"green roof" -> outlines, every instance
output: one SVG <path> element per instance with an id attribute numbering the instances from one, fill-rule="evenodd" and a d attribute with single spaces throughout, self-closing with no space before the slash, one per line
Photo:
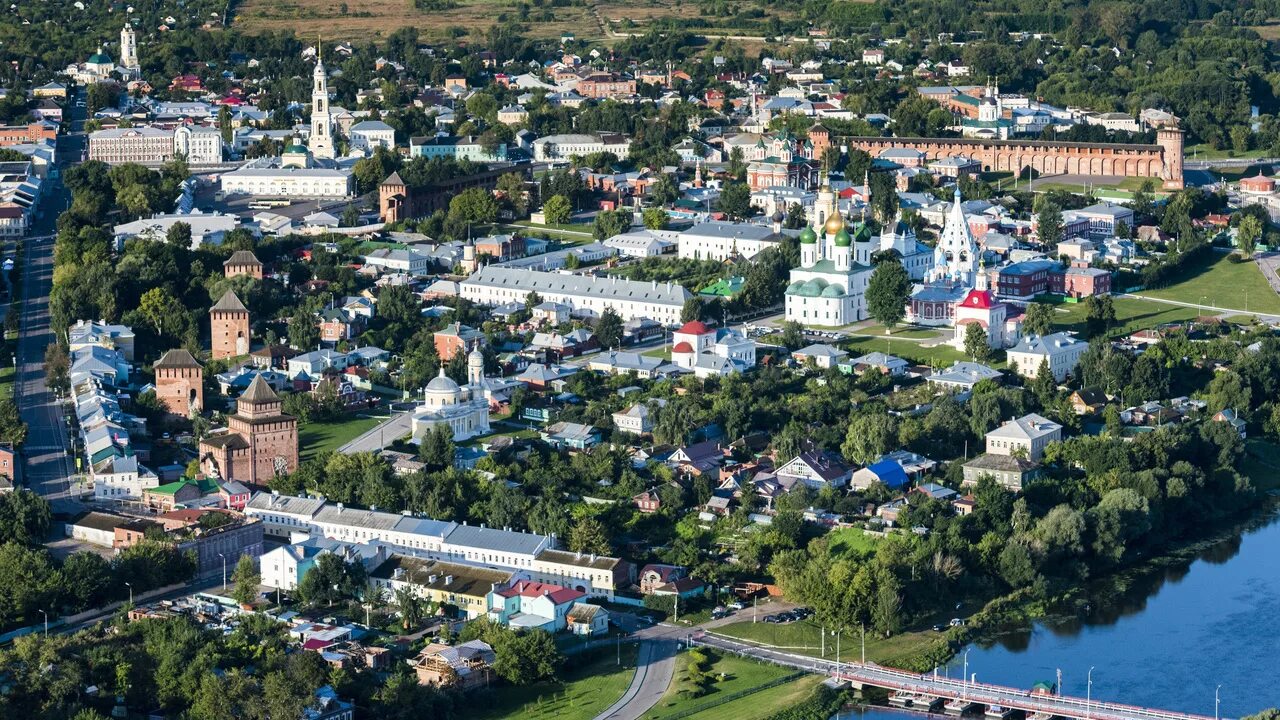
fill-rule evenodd
<path id="1" fill-rule="evenodd" d="M 869 242 L 872 237 L 871 231 L 868 225 L 864 222 L 861 222 L 856 225 L 853 238 L 856 242 Z"/>
<path id="2" fill-rule="evenodd" d="M 190 483 L 187 479 L 180 480 L 164 484 L 151 489 L 149 492 L 153 494 L 168 495 L 175 495 L 177 492 Z"/>
<path id="3" fill-rule="evenodd" d="M 698 294 L 703 296 L 726 297 L 731 297 L 742 290 L 745 281 L 744 277 L 736 276 L 718 280 L 698 291 Z"/>
<path id="4" fill-rule="evenodd" d="M 816 243 L 816 235 L 814 231 L 811 227 L 806 226 L 799 235 L 799 242 L 803 244 L 812 244 Z"/>
<path id="5" fill-rule="evenodd" d="M 852 243 L 852 238 L 846 228 L 841 228 L 836 234 L 834 238 L 834 243 L 836 247 L 849 247 Z"/>
<path id="6" fill-rule="evenodd" d="M 89 57 L 87 61 L 88 64 L 112 64 L 111 58 L 102 52 L 100 51 Z"/>
<path id="7" fill-rule="evenodd" d="M 184 487 L 189 485 L 196 488 L 203 495 L 208 495 L 217 492 L 218 488 L 217 483 L 210 478 L 202 478 L 198 480 L 194 480 L 185 478 L 179 480 L 158 486 L 148 491 L 154 494 L 169 495 L 174 495 Z"/>

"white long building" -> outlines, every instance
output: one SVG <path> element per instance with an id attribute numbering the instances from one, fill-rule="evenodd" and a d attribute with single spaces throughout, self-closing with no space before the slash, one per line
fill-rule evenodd
<path id="1" fill-rule="evenodd" d="M 629 138 L 619 133 L 603 133 L 599 134 L 564 134 L 552 135 L 536 139 L 532 143 L 534 158 L 538 161 L 565 161 L 574 156 L 584 156 L 599 152 L 611 152 L 621 158 L 625 158 L 629 154 L 631 142 Z"/>
<path id="2" fill-rule="evenodd" d="M 355 187 L 352 172 L 344 169 L 285 167 L 257 167 L 247 166 L 221 175 L 221 188 L 224 193 L 230 195 L 240 194 L 267 197 L 304 198 L 347 198 L 353 196 Z"/>
<path id="3" fill-rule="evenodd" d="M 678 324 L 684 304 L 690 297 L 689 291 L 678 284 L 650 282 L 519 269 L 494 266 L 485 266 L 458 285 L 461 297 L 482 305 L 495 306 L 513 302 L 522 303 L 530 293 L 536 292 L 544 301 L 564 304 L 570 307 L 572 314 L 585 317 L 599 317 L 604 310 L 611 307 L 624 321 L 640 318 L 647 318 L 666 325 Z"/>
<path id="4" fill-rule="evenodd" d="M 569 552 L 557 549 L 555 536 L 484 527 L 378 511 L 346 508 L 340 503 L 332 505 L 321 498 L 308 498 L 257 492 L 245 507 L 245 515 L 261 519 L 266 535 L 298 541 L 310 537 L 322 537 L 359 544 L 382 542 L 410 555 L 495 568 L 517 570 L 532 580 L 575 588 L 594 596 L 612 598 L 615 591 L 627 588 L 633 579 L 631 564 L 617 558 Z"/>
<path id="5" fill-rule="evenodd" d="M 678 243 L 678 257 L 687 259 L 723 261 L 732 258 L 751 259 L 760 252 L 775 245 L 784 239 L 782 235 L 769 227 L 744 223 L 710 221 L 697 224 L 679 234 Z"/>

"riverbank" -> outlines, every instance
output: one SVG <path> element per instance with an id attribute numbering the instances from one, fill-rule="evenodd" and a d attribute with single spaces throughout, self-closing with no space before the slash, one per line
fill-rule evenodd
<path id="1" fill-rule="evenodd" d="M 1153 584 L 1170 571 L 1186 569 L 1201 556 L 1214 548 L 1240 539 L 1244 534 L 1275 522 L 1280 515 L 1280 499 L 1268 496 L 1257 510 L 1205 536 L 1187 539 L 1172 546 L 1158 555 L 1148 557 L 1051 598 L 1034 598 L 1029 589 L 1021 589 L 994 599 L 968 619 L 966 626 L 955 631 L 949 644 L 950 654 L 944 663 L 969 644 L 992 644 L 1012 635 L 1030 631 L 1036 623 L 1056 624 L 1082 621 L 1087 615 L 1101 613 L 1122 603 L 1123 599 L 1145 584 Z M 924 672 L 933 668 L 914 667 L 909 669 Z"/>

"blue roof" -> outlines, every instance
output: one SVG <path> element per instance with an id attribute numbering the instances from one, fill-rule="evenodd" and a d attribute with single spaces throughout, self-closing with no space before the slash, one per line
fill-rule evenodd
<path id="1" fill-rule="evenodd" d="M 1059 263 L 1051 260 L 1030 260 L 1012 264 L 999 269 L 1001 274 L 1031 274 L 1059 267 Z"/>
<path id="2" fill-rule="evenodd" d="M 899 463 L 893 460 L 883 460 L 868 466 L 868 470 L 874 474 L 884 484 L 891 489 L 896 489 L 905 486 L 909 481 L 906 472 Z"/>

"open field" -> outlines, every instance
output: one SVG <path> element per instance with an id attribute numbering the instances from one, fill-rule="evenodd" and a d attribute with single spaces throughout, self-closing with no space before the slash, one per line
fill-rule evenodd
<path id="1" fill-rule="evenodd" d="M 855 336 L 840 343 L 853 357 L 875 351 L 882 351 L 911 361 L 936 367 L 940 366 L 945 367 L 955 362 L 969 359 L 963 353 L 947 345 L 939 345 L 932 347 L 924 347 L 920 343 L 905 339 L 878 337 Z"/>
<path id="2" fill-rule="evenodd" d="M 1197 309 L 1133 298 L 1115 298 L 1113 302 L 1116 313 L 1116 325 L 1109 331 L 1112 338 L 1129 334 L 1138 330 L 1153 327 L 1167 323 L 1180 322 L 1193 319 L 1200 314 Z M 1075 332 L 1083 337 L 1087 337 L 1087 307 L 1085 303 L 1057 305 L 1054 319 L 1055 330 Z"/>
<path id="3" fill-rule="evenodd" d="M 377 418 L 353 417 L 342 422 L 324 423 L 314 422 L 308 423 L 300 428 L 299 437 L 300 459 L 305 461 L 324 451 L 332 451 L 374 427 L 383 420 Z"/>
<path id="4" fill-rule="evenodd" d="M 1163 288 L 1143 291 L 1139 294 L 1182 302 L 1202 304 L 1229 309 L 1280 315 L 1280 298 L 1266 281 L 1259 266 L 1254 262 L 1233 262 L 1230 255 L 1215 254 L 1210 262 L 1198 268 L 1191 269 L 1176 282 Z"/>
<path id="5" fill-rule="evenodd" d="M 386 37 L 401 27 L 416 26 L 423 38 L 444 38 L 450 28 L 456 27 L 478 36 L 492 26 L 505 20 L 519 18 L 516 0 L 445 0 L 438 10 L 419 9 L 409 0 L 246 0 L 236 8 L 233 23 L 237 29 L 251 33 L 274 31 L 294 32 L 301 37 L 319 36 L 347 40 L 366 40 Z M 558 7 L 544 11 L 538 10 L 529 13 L 527 24 L 529 36 L 545 38 L 559 38 L 563 33 L 570 32 L 583 36 L 600 34 L 598 26 L 585 7 Z"/>
<path id="6" fill-rule="evenodd" d="M 950 328 L 934 328 L 910 325 L 899 325 L 894 327 L 890 333 L 886 335 L 884 325 L 873 323 L 863 327 L 855 327 L 850 331 L 858 334 L 884 337 L 914 339 L 926 339 L 941 338 L 944 332 L 950 335 Z"/>
<path id="7" fill-rule="evenodd" d="M 636 646 L 630 643 L 624 647 L 622 655 L 623 665 L 618 668 L 612 648 L 595 661 L 565 672 L 562 680 L 555 682 L 541 682 L 526 686 L 505 685 L 478 696 L 474 717 L 478 720 L 497 720 L 501 718 L 518 718 L 522 720 L 590 720 L 622 696 L 635 674 Z"/>
<path id="8" fill-rule="evenodd" d="M 832 552 L 840 554 L 851 553 L 874 553 L 881 539 L 877 537 L 868 535 L 859 528 L 844 528 L 832 531 L 826 535 Z"/>

